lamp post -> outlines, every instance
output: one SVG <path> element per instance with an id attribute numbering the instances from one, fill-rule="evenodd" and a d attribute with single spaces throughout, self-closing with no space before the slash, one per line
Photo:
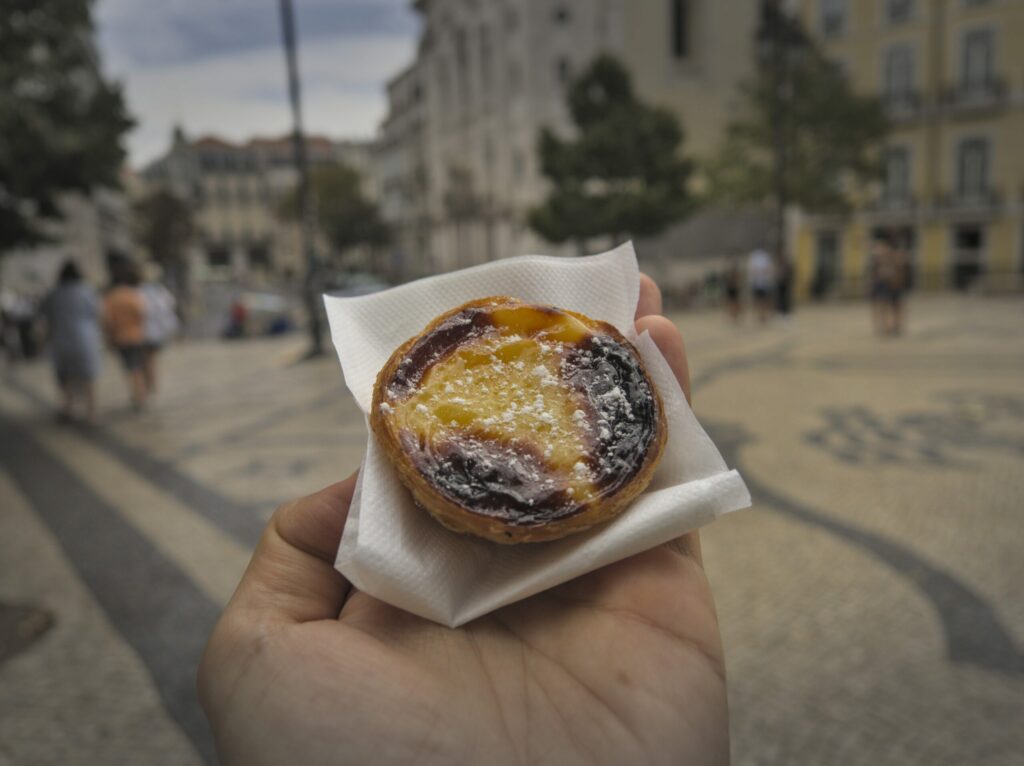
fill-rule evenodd
<path id="1" fill-rule="evenodd" d="M 280 0 L 280 8 L 283 38 L 285 50 L 289 93 L 293 123 L 293 139 L 294 161 L 298 178 L 297 191 L 300 219 L 301 246 L 305 261 L 306 271 L 303 283 L 303 299 L 307 313 L 310 342 L 309 356 L 320 356 L 323 352 L 323 325 L 321 319 L 319 299 L 320 273 L 320 262 L 316 252 L 315 243 L 316 217 L 312 202 L 305 137 L 303 132 L 300 85 L 298 70 L 294 16 L 292 0 Z"/>

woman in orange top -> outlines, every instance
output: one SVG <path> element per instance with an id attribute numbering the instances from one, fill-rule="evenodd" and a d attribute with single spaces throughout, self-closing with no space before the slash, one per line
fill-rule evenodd
<path id="1" fill-rule="evenodd" d="M 120 356 L 127 374 L 133 406 L 136 410 L 141 409 L 145 402 L 147 391 L 143 367 L 145 358 L 144 311 L 143 297 L 138 287 L 140 281 L 138 271 L 133 267 L 125 268 L 114 275 L 114 287 L 107 293 L 104 303 L 104 323 L 108 339 Z"/>

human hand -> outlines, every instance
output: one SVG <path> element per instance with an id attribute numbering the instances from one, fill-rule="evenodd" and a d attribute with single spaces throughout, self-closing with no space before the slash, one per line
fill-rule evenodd
<path id="1" fill-rule="evenodd" d="M 352 478 L 279 508 L 271 520 L 241 582 L 209 640 L 199 673 L 200 696 L 225 764 L 413 763 L 716 764 L 728 762 L 728 719 L 722 647 L 711 592 L 702 567 L 699 538 L 696 532 L 503 608 L 453 631 L 357 592 L 332 566 L 356 480 Z M 649 330 L 689 396 L 689 374 L 681 335 L 662 315 L 657 286 L 643 277 L 637 331 Z"/>

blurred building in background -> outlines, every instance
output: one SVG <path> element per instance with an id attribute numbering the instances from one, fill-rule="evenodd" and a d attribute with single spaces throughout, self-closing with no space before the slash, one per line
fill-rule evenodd
<path id="1" fill-rule="evenodd" d="M 760 0 L 741 0 L 727 5 L 706 0 L 672 0 L 627 4 L 626 0 L 582 0 L 539 3 L 528 0 L 418 0 L 414 5 L 423 17 L 423 31 L 415 61 L 388 84 L 389 111 L 381 127 L 374 165 L 384 217 L 396 232 L 391 248 L 407 276 L 444 271 L 508 256 L 532 252 L 571 252 L 541 240 L 526 226 L 527 211 L 542 201 L 548 186 L 540 171 L 536 145 L 541 126 L 567 135 L 572 129 L 565 101 L 567 83 L 600 53 L 611 53 L 627 63 L 641 99 L 677 112 L 686 132 L 685 152 L 698 158 L 712 153 L 728 119 L 738 83 L 748 73 Z M 685 262 L 697 252 L 678 252 L 690 239 L 678 230 L 644 244 L 650 270 Z M 729 232 L 717 220 L 700 227 Z"/>
<path id="2" fill-rule="evenodd" d="M 447 271 L 513 254 L 559 250 L 538 239 L 526 225 L 526 212 L 542 199 L 545 189 L 535 149 L 541 125 L 564 131 L 570 128 L 564 93 L 570 78 L 602 51 L 620 48 L 622 3 L 610 0 L 540 3 L 524 0 L 465 3 L 460 0 L 421 0 L 415 4 L 424 21 L 416 63 L 424 87 L 424 121 L 426 189 L 426 207 L 430 218 L 429 253 L 432 271 Z"/>
<path id="3" fill-rule="evenodd" d="M 42 226 L 49 240 L 32 247 L 17 249 L 4 254 L 0 262 L 0 281 L 7 290 L 38 298 L 52 287 L 61 266 L 66 259 L 73 258 L 80 267 L 86 280 L 96 286 L 104 285 L 108 280 L 108 263 L 111 257 L 130 253 L 133 247 L 129 199 L 124 190 L 101 188 L 90 194 L 68 193 L 59 198 L 63 218 L 43 221 Z M 125 187 L 133 185 L 129 170 L 122 173 Z"/>
<path id="4" fill-rule="evenodd" d="M 875 196 L 846 218 L 804 217 L 798 225 L 795 250 L 800 285 L 805 292 L 854 294 L 862 290 L 872 240 L 881 235 L 910 250 L 918 287 L 1010 289 L 1020 286 L 1024 255 L 1024 2 L 1009 0 L 802 0 L 798 7 L 805 25 L 829 56 L 841 64 L 857 90 L 880 95 L 887 103 L 893 126 L 884 154 L 884 180 Z"/>
<path id="5" fill-rule="evenodd" d="M 280 219 L 278 210 L 282 200 L 297 184 L 291 135 L 277 138 L 254 138 L 239 144 L 212 135 L 191 139 L 179 128 L 175 128 L 169 151 L 141 171 L 142 191 L 156 187 L 166 187 L 190 203 L 195 212 L 198 241 L 192 270 L 197 279 L 226 277 L 254 281 L 290 278 L 302 273 L 304 266 L 298 223 Z M 370 143 L 354 141 L 337 141 L 321 136 L 306 136 L 310 167 L 340 160 L 369 177 Z"/>
<path id="6" fill-rule="evenodd" d="M 632 73 L 638 95 L 648 103 L 669 109 L 678 117 L 685 135 L 683 152 L 698 162 L 693 191 L 705 191 L 700 164 L 714 155 L 740 104 L 740 85 L 753 75 L 755 41 L 764 0 L 733 0 L 727 3 L 710 0 L 656 0 L 630 4 L 623 18 L 623 40 L 619 54 Z M 721 271 L 728 256 L 744 255 L 770 241 L 773 223 L 770 211 L 755 205 L 740 208 L 704 208 L 657 236 L 636 241 L 641 267 L 662 285 L 667 298 L 683 298 L 710 273 Z"/>
<path id="7" fill-rule="evenodd" d="M 389 262 L 384 270 L 401 278 L 416 278 L 430 273 L 430 220 L 427 195 L 426 102 L 423 70 L 417 61 L 387 82 L 387 116 L 381 125 L 372 153 L 372 174 L 381 215 L 390 227 Z"/>

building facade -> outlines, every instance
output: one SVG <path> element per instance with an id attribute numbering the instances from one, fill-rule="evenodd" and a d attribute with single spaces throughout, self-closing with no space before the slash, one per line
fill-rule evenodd
<path id="1" fill-rule="evenodd" d="M 846 218 L 802 216 L 796 227 L 795 248 L 799 289 L 814 294 L 863 294 L 872 240 L 886 238 L 910 251 L 917 288 L 976 287 L 992 290 L 1019 288 L 1024 261 L 1024 45 L 1024 1 L 1015 0 L 802 0 L 799 9 L 803 22 L 828 55 L 842 66 L 857 91 L 881 95 L 887 106 L 893 127 L 883 152 L 884 178 L 867 202 Z"/>
<path id="2" fill-rule="evenodd" d="M 297 181 L 291 137 L 255 138 L 243 143 L 231 142 L 215 136 L 205 136 L 190 140 L 181 129 L 175 129 L 169 152 L 142 170 L 143 188 L 164 185 L 192 204 L 198 231 L 197 251 L 192 266 L 197 277 L 224 275 L 257 279 L 295 276 L 303 271 L 299 224 L 281 220 L 277 212 L 282 199 L 294 189 Z M 321 136 L 309 136 L 306 140 L 310 168 L 334 161 L 343 161 L 368 178 L 370 170 L 370 143 L 349 141 L 334 141 Z M 321 252 L 325 252 L 326 243 L 320 241 Z"/>
<path id="3" fill-rule="evenodd" d="M 549 187 L 541 172 L 536 146 L 541 127 L 569 136 L 573 129 L 565 103 L 566 85 L 598 55 L 607 52 L 621 59 L 633 73 L 635 89 L 644 101 L 673 110 L 682 121 L 686 135 L 684 151 L 699 158 L 713 153 L 732 113 L 738 82 L 748 75 L 760 0 L 740 0 L 727 4 L 705 0 L 646 0 L 642 3 L 613 0 L 419 0 L 415 4 L 424 24 L 415 62 L 389 82 L 389 112 L 382 125 L 374 162 L 384 216 L 397 233 L 395 249 L 411 277 L 459 268 L 507 256 L 533 252 L 570 253 L 572 248 L 544 242 L 527 227 L 528 211 L 543 200 Z M 645 242 L 657 265 L 668 257 L 679 237 Z"/>
<path id="4" fill-rule="evenodd" d="M 99 188 L 88 194 L 68 193 L 61 196 L 59 202 L 62 218 L 40 222 L 48 240 L 32 247 L 13 250 L 0 259 L 0 282 L 7 289 L 26 296 L 39 297 L 51 289 L 62 265 L 69 258 L 76 262 L 88 282 L 98 287 L 109 281 L 108 265 L 113 255 L 131 253 L 133 246 L 128 195 L 120 189 Z M 126 188 L 131 189 L 132 179 L 126 170 L 122 175 L 122 182 Z"/>
<path id="5" fill-rule="evenodd" d="M 427 202 L 426 102 L 422 68 L 415 62 L 387 82 L 388 111 L 373 148 L 371 164 L 381 218 L 389 224 L 390 232 L 386 269 L 391 275 L 400 278 L 417 278 L 430 272 L 430 220 Z"/>
<path id="6" fill-rule="evenodd" d="M 616 0 L 580 0 L 573 2 L 422 0 L 415 5 L 423 17 L 423 32 L 416 63 L 425 84 L 426 204 L 431 223 L 430 240 L 431 271 L 448 271 L 514 254 L 567 250 L 541 241 L 525 223 L 530 208 L 542 201 L 546 188 L 536 153 L 537 136 L 542 125 L 563 133 L 572 129 L 565 105 L 565 89 L 571 78 L 602 51 L 619 48 L 621 3 Z"/>

